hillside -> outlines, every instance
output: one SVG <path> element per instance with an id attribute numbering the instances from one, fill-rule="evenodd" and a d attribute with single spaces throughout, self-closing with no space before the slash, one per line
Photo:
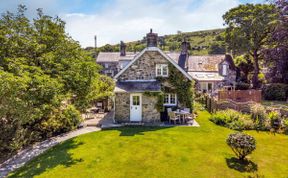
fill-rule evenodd
<path id="1" fill-rule="evenodd" d="M 188 42 L 190 42 L 191 46 L 190 54 L 197 55 L 213 54 L 217 54 L 224 53 L 225 49 L 223 39 L 223 35 L 224 29 L 212 29 L 214 30 L 209 30 L 190 32 L 180 32 L 176 34 L 167 35 L 159 36 L 159 47 L 165 51 L 179 51 L 182 42 L 185 37 Z M 130 42 L 126 42 L 127 47 L 127 51 L 140 51 L 146 47 L 145 36 L 143 39 L 136 41 Z M 107 44 L 107 45 L 101 47 L 97 49 L 97 53 L 101 51 L 106 52 L 119 51 L 119 44 L 111 45 Z M 85 49 L 90 52 L 94 57 L 95 52 L 94 48 L 89 47 Z"/>

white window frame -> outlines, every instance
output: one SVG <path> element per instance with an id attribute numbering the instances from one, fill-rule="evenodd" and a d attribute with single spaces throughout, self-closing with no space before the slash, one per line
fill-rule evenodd
<path id="1" fill-rule="evenodd" d="M 223 64 L 222 67 L 222 74 L 223 76 L 227 76 L 228 74 L 228 65 L 227 64 Z"/>
<path id="2" fill-rule="evenodd" d="M 168 64 L 156 64 L 156 77 L 168 77 L 169 73 Z M 167 69 L 167 74 L 164 75 L 163 72 L 163 68 L 166 67 Z M 160 73 L 162 74 L 158 74 L 158 70 L 159 68 L 161 72 Z"/>
<path id="3" fill-rule="evenodd" d="M 207 93 L 208 91 L 209 93 L 208 87 L 209 83 L 211 84 L 212 90 L 213 92 L 214 88 L 214 82 L 205 82 L 200 82 L 200 90 L 203 92 L 205 89 Z"/>
<path id="4" fill-rule="evenodd" d="M 104 68 L 107 69 L 109 68 L 109 63 L 104 63 Z"/>
<path id="5" fill-rule="evenodd" d="M 164 96 L 164 106 L 173 106 L 177 105 L 177 95 L 174 93 L 165 93 Z M 175 99 L 175 103 L 171 103 L 171 96 L 173 96 L 174 94 Z M 167 94 L 168 96 L 168 102 L 165 102 L 165 98 Z"/>

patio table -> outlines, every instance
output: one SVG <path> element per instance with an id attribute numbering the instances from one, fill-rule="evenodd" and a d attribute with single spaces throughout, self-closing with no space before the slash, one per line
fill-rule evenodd
<path id="1" fill-rule="evenodd" d="M 186 116 L 191 114 L 190 113 L 190 112 L 182 110 L 178 111 L 174 111 L 175 114 L 180 116 L 180 120 L 183 119 L 183 122 L 186 121 Z"/>

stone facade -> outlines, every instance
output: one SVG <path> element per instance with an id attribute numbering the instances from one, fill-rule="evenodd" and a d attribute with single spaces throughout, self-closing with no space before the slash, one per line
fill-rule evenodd
<path id="1" fill-rule="evenodd" d="M 115 96 L 115 120 L 116 122 L 121 123 L 130 122 L 130 93 L 116 93 Z M 160 114 L 155 107 L 156 104 L 158 99 L 157 97 L 149 96 L 142 94 L 142 122 L 152 123 L 156 123 L 160 122 Z"/>
<path id="2" fill-rule="evenodd" d="M 147 51 L 136 61 L 123 73 L 119 76 L 118 80 L 120 81 L 129 80 L 152 80 L 156 78 L 156 64 L 166 64 L 170 63 L 158 52 L 156 51 Z"/>
<path id="3" fill-rule="evenodd" d="M 147 96 L 143 94 L 142 97 L 142 112 L 143 122 L 155 123 L 160 122 L 160 114 L 157 110 L 155 106 L 157 104 L 158 98 L 156 97 L 151 96 Z"/>
<path id="4" fill-rule="evenodd" d="M 103 68 L 101 72 L 101 73 L 111 77 L 114 77 L 119 71 L 119 63 L 118 61 L 116 62 L 98 62 L 98 64 L 100 64 Z"/>
<path id="5" fill-rule="evenodd" d="M 173 67 L 168 60 L 157 51 L 146 51 L 140 58 L 125 71 L 119 76 L 118 81 L 137 80 L 156 80 L 156 64 L 167 64 L 171 67 Z M 156 106 L 158 100 L 158 96 L 148 96 L 142 93 L 142 122 L 147 123 L 160 123 L 160 112 L 157 111 Z M 129 91 L 124 93 L 115 93 L 115 121 L 119 123 L 130 122 L 130 95 Z M 163 80 L 162 83 L 163 86 L 168 87 L 171 85 L 166 82 L 168 81 Z M 168 69 L 168 76 L 170 71 Z"/>
<path id="6" fill-rule="evenodd" d="M 128 93 L 115 93 L 115 121 L 118 122 L 130 122 L 130 94 Z"/>

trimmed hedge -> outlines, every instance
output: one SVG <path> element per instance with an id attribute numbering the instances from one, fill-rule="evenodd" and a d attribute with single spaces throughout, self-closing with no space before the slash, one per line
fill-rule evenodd
<path id="1" fill-rule="evenodd" d="M 263 96 L 265 100 L 279 100 L 283 101 L 287 100 L 288 96 L 288 86 L 287 84 L 277 83 L 271 83 L 273 84 L 265 85 L 263 88 Z"/>

